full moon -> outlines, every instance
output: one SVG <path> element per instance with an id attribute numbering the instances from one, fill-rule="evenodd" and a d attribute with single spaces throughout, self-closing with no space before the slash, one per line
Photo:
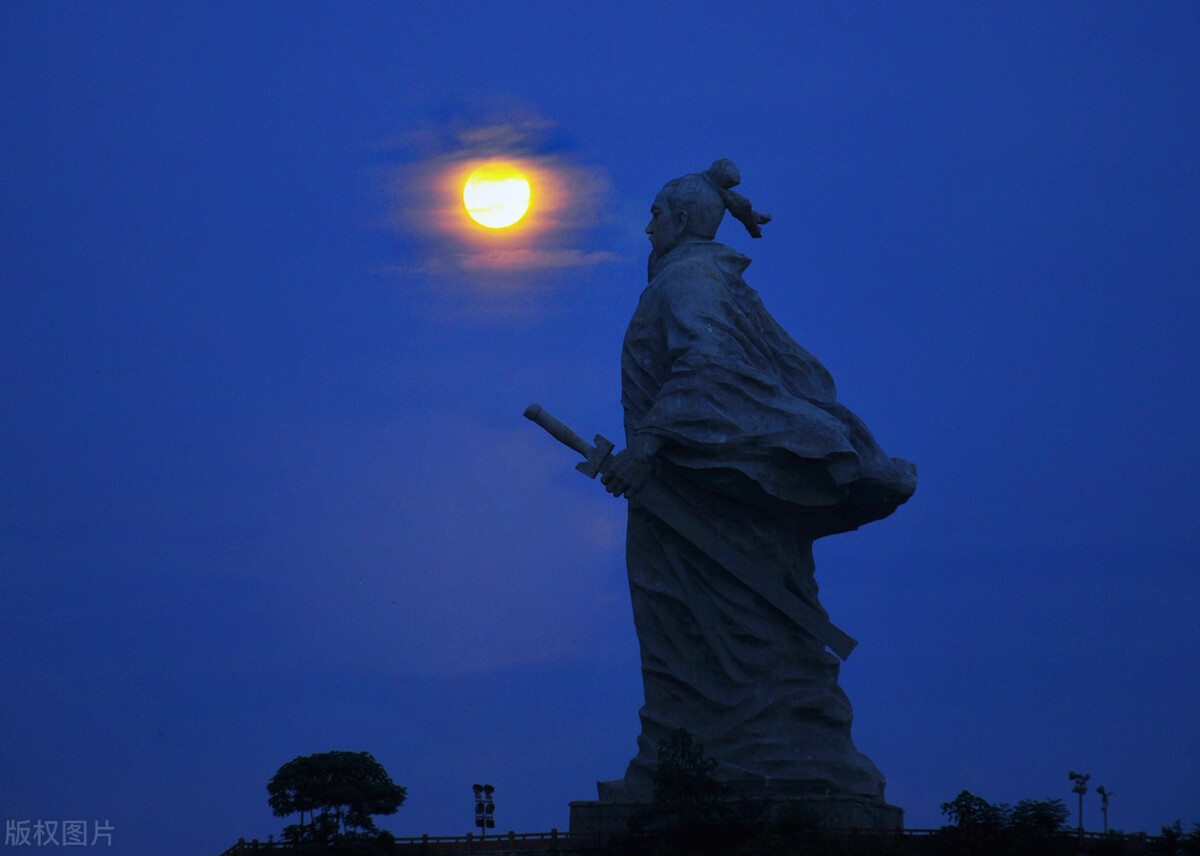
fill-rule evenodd
<path id="1" fill-rule="evenodd" d="M 521 219 L 529 208 L 530 186 L 527 178 L 519 171 L 505 164 L 493 163 L 481 167 L 473 172 L 467 180 L 463 190 L 463 199 L 467 212 L 475 221 L 488 228 L 498 229 L 512 225 Z"/>

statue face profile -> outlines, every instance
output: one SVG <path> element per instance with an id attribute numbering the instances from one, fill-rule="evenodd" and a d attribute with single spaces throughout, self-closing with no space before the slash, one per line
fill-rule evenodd
<path id="1" fill-rule="evenodd" d="M 652 245 L 651 259 L 661 258 L 680 243 L 686 231 L 688 212 L 679 206 L 669 184 L 656 197 L 651 209 L 652 218 L 645 229 Z"/>

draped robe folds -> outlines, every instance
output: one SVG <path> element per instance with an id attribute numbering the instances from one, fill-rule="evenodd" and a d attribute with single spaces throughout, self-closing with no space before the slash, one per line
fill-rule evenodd
<path id="1" fill-rule="evenodd" d="M 627 444 L 643 432 L 663 439 L 656 472 L 657 482 L 749 559 L 756 573 L 781 578 L 790 590 L 820 612 L 812 555 L 812 540 L 886 516 L 913 493 L 917 480 L 911 463 L 886 457 L 862 422 L 838 402 L 829 371 L 782 330 L 741 276 L 750 259 L 710 240 L 681 243 L 659 260 L 627 330 L 622 353 L 622 396 Z M 698 548 L 636 503 L 628 505 L 627 563 L 645 690 L 639 750 L 623 779 L 600 784 L 601 800 L 649 800 L 658 741 L 685 727 L 717 763 L 715 775 L 735 786 L 735 793 L 785 796 L 818 793 L 855 794 L 882 799 L 885 780 L 869 759 L 855 749 L 850 734 L 852 707 L 837 682 L 839 660 L 799 626 Z"/>

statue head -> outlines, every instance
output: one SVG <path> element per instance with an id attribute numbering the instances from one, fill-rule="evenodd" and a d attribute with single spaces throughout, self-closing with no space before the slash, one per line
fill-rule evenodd
<path id="1" fill-rule="evenodd" d="M 689 174 L 668 182 L 658 194 L 652 207 L 652 218 L 646 229 L 653 247 L 651 261 L 660 258 L 683 241 L 690 239 L 713 240 L 727 208 L 745 225 L 752 237 L 761 237 L 760 225 L 770 221 L 770 216 L 754 211 L 749 200 L 730 189 L 740 183 L 740 173 L 731 160 L 719 159 L 704 173 Z"/>

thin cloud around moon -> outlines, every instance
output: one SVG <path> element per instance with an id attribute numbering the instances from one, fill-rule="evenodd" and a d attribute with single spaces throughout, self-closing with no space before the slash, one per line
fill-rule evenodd
<path id="1" fill-rule="evenodd" d="M 576 249 L 532 248 L 482 250 L 460 258 L 459 263 L 464 270 L 512 271 L 585 267 L 612 262 L 618 258 L 614 253 L 603 251 L 588 252 Z"/>
<path id="2" fill-rule="evenodd" d="M 406 147 L 413 151 L 409 161 L 393 169 L 388 178 L 390 224 L 400 237 L 418 245 L 422 254 L 394 266 L 393 270 L 435 278 L 455 277 L 455 290 L 489 288 L 491 279 L 594 266 L 616 260 L 615 254 L 588 244 L 604 221 L 611 185 L 603 169 L 581 163 L 548 142 L 556 124 L 528 109 L 511 108 L 502 115 L 493 114 L 477 122 L 457 120 L 416 130 L 409 136 Z M 527 175 L 532 190 L 528 213 L 513 226 L 493 230 L 471 220 L 463 203 L 463 185 L 474 170 L 489 163 L 505 163 Z M 506 282 L 504 292 L 521 292 L 512 282 Z M 530 283 L 531 293 L 545 288 Z"/>

